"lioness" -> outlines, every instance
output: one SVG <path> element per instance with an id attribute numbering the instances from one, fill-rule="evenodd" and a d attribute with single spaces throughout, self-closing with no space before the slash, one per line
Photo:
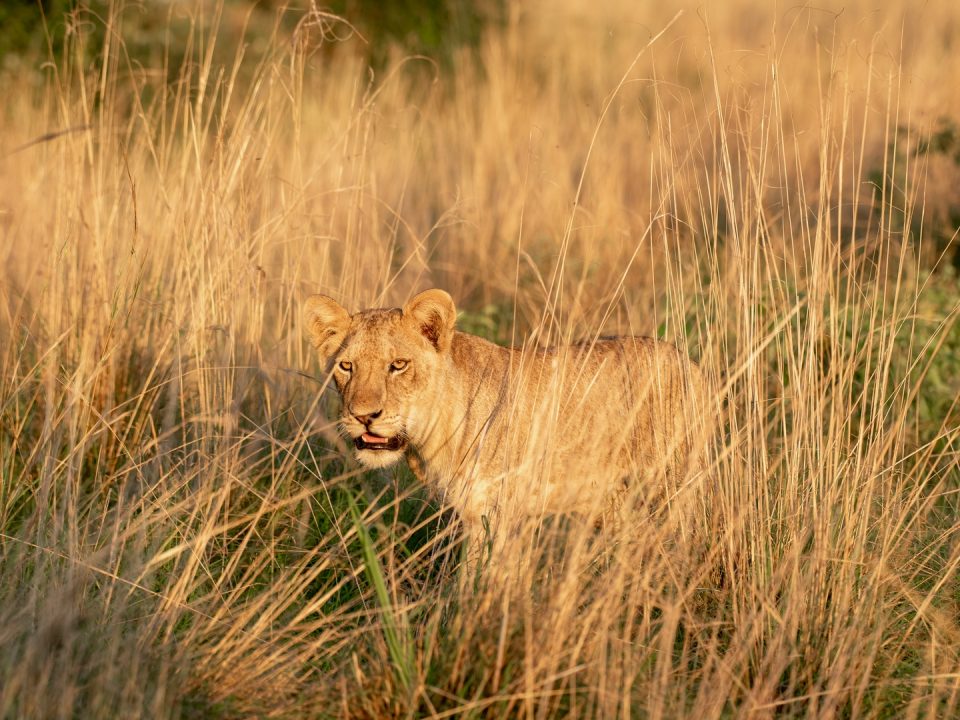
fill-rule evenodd
<path id="1" fill-rule="evenodd" d="M 329 296 L 313 295 L 305 303 L 305 322 L 327 372 L 331 370 L 342 399 L 341 428 L 352 441 L 360 464 L 381 469 L 406 457 L 415 475 L 441 492 L 459 515 L 475 547 L 484 536 L 482 521 L 507 514 L 575 513 L 596 519 L 608 512 L 632 480 L 642 479 L 671 488 L 697 460 L 690 451 L 698 445 L 693 431 L 705 410 L 703 378 L 697 366 L 670 344 L 649 338 L 621 337 L 548 349 L 505 348 L 455 329 L 456 305 L 445 291 L 434 289 L 419 293 L 402 308 L 363 310 L 352 315 Z"/>

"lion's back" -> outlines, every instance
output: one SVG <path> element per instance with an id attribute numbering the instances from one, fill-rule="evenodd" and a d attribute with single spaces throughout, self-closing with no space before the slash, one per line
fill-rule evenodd
<path id="1" fill-rule="evenodd" d="M 471 394 L 491 400 L 496 396 L 496 406 L 475 448 L 481 477 L 513 477 L 517 496 L 548 511 L 588 510 L 609 493 L 603 489 L 620 488 L 628 478 L 642 476 L 678 476 L 690 465 L 706 412 L 706 385 L 699 367 L 672 344 L 646 337 L 622 336 L 545 349 L 508 349 L 468 339 L 460 359 L 470 366 Z M 498 481 L 492 484 L 501 494 L 505 487 Z"/>

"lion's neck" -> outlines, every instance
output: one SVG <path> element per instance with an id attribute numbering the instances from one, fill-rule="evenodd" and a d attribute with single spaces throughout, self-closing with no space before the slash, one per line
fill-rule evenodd
<path id="1" fill-rule="evenodd" d="M 471 335 L 456 332 L 450 351 L 448 366 L 439 387 L 437 406 L 431 410 L 431 417 L 425 419 L 423 436 L 417 439 L 416 450 L 423 462 L 423 468 L 429 480 L 445 489 L 465 478 L 491 472 L 485 465 L 491 462 L 490 441 L 502 428 L 505 391 L 509 380 L 509 359 L 511 351 Z"/>

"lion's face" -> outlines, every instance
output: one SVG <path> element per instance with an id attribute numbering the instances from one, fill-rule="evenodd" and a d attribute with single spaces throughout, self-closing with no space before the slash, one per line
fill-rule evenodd
<path id="1" fill-rule="evenodd" d="M 333 376 L 343 400 L 341 426 L 354 442 L 358 458 L 362 464 L 373 467 L 384 467 L 402 458 L 410 432 L 416 431 L 420 410 L 431 402 L 430 378 L 437 375 L 437 352 L 421 334 L 411 329 L 399 310 L 361 312 L 351 317 L 351 327 L 340 350 L 333 359 Z"/>
<path id="2" fill-rule="evenodd" d="M 332 373 L 342 399 L 341 427 L 354 443 L 358 460 L 367 467 L 387 467 L 404 457 L 408 440 L 420 438 L 429 424 L 431 408 L 436 407 L 438 389 L 432 379 L 442 376 L 442 365 L 453 331 L 455 312 L 452 300 L 443 291 L 427 291 L 414 299 L 402 309 L 368 310 L 351 315 L 334 301 L 324 296 L 312 296 L 306 303 L 308 326 L 321 356 Z"/>

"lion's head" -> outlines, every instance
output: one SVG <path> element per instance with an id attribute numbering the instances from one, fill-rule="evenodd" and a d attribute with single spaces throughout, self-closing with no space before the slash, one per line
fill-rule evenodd
<path id="1" fill-rule="evenodd" d="M 432 409 L 440 399 L 436 379 L 442 376 L 454 333 L 456 310 L 451 298 L 445 291 L 434 289 L 418 294 L 402 308 L 365 310 L 352 315 L 334 300 L 324 295 L 312 295 L 305 303 L 305 323 L 327 372 L 332 372 L 342 400 L 341 427 L 353 441 L 359 461 L 368 467 L 385 467 L 401 460 L 409 440 L 416 441 L 429 427 Z"/>

